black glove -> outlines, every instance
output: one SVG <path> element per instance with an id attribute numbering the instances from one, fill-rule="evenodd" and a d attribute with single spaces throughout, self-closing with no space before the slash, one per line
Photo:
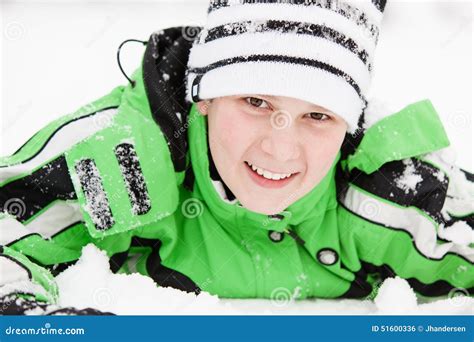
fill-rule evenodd
<path id="1" fill-rule="evenodd" d="M 100 311 L 92 308 L 78 309 L 71 307 L 61 308 L 56 305 L 52 305 L 47 303 L 36 300 L 32 294 L 20 293 L 11 293 L 0 298 L 0 315 L 24 315 L 28 314 L 37 315 L 114 315 L 113 313 Z M 26 295 L 26 298 L 22 297 Z"/>
<path id="2" fill-rule="evenodd" d="M 45 315 L 115 315 L 115 314 L 108 312 L 103 312 L 96 309 L 91 308 L 87 308 L 79 310 L 75 308 L 71 307 L 66 307 L 49 312 Z"/>

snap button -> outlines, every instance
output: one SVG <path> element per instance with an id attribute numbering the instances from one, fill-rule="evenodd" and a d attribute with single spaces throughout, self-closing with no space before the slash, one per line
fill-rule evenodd
<path id="1" fill-rule="evenodd" d="M 319 262 L 325 265 L 331 265 L 335 264 L 338 260 L 338 256 L 337 252 L 332 249 L 328 248 L 320 249 L 317 253 L 317 258 Z"/>
<path id="2" fill-rule="evenodd" d="M 281 242 L 283 240 L 284 236 L 284 234 L 280 232 L 274 231 L 270 231 L 269 230 L 268 235 L 271 241 L 276 242 Z"/>
<path id="3" fill-rule="evenodd" d="M 268 218 L 271 220 L 276 221 L 280 221 L 284 219 L 284 216 L 280 214 L 271 214 L 273 215 L 268 215 Z"/>

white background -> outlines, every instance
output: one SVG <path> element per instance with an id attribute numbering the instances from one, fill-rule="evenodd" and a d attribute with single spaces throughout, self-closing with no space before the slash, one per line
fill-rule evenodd
<path id="1" fill-rule="evenodd" d="M 74 111 L 80 106 L 104 95 L 117 85 L 126 83 L 116 64 L 116 49 L 123 40 L 130 38 L 146 40 L 153 31 L 172 26 L 204 24 L 208 0 L 170 1 L 7 1 L 1 0 L 1 31 L 0 50 L 1 77 L 0 156 L 12 153 L 35 132 L 55 118 Z M 473 13 L 471 1 L 388 1 L 379 46 L 377 50 L 372 95 L 384 106 L 398 110 L 412 102 L 426 98 L 430 99 L 441 116 L 453 146 L 458 156 L 458 165 L 473 172 L 472 95 L 472 25 Z M 138 44 L 129 43 L 122 51 L 122 64 L 129 75 L 139 66 L 144 48 Z"/>

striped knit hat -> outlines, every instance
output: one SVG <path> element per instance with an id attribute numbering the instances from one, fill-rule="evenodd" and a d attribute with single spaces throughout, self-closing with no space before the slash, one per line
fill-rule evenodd
<path id="1" fill-rule="evenodd" d="M 285 0 L 211 0 L 206 25 L 195 40 L 189 55 L 186 83 L 187 100 L 191 102 L 218 97 L 242 94 L 258 94 L 293 97 L 322 106 L 343 117 L 349 125 L 348 131 L 353 132 L 357 129 L 360 116 L 366 105 L 366 94 L 370 83 L 373 55 L 378 38 L 380 25 L 386 1 L 382 0 Z"/>

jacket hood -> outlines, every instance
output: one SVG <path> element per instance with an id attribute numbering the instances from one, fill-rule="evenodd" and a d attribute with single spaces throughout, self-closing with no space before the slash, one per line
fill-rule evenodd
<path id="1" fill-rule="evenodd" d="M 185 100 L 185 76 L 189 53 L 193 41 L 187 33 L 189 29 L 196 30 L 201 30 L 197 27 L 174 27 L 155 32 L 149 37 L 142 64 L 142 72 L 143 82 L 153 119 L 160 127 L 167 139 L 176 173 L 186 170 L 187 141 L 185 132 L 187 119 L 191 104 Z"/>

